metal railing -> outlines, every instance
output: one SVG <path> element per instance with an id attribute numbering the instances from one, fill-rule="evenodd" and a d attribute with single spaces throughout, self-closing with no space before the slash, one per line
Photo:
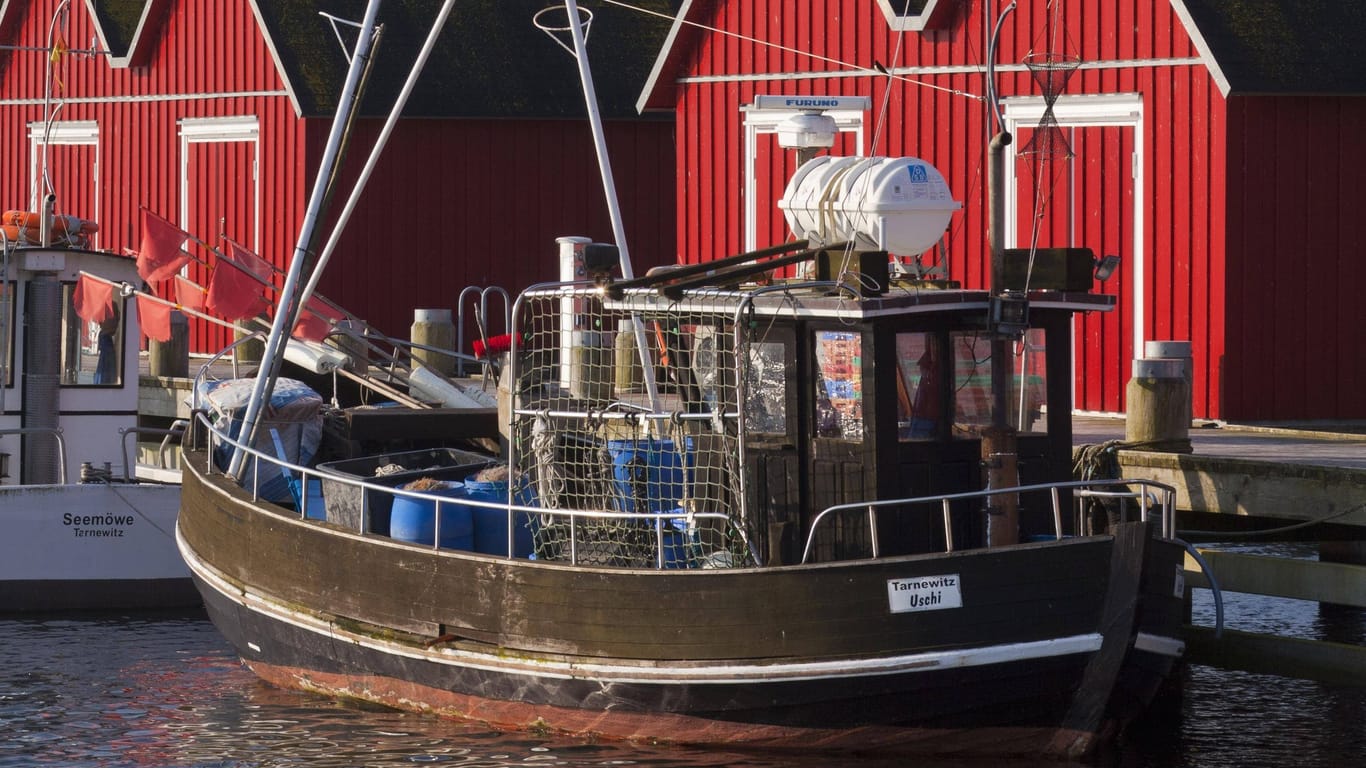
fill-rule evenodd
<path id="1" fill-rule="evenodd" d="M 132 427 L 120 429 L 122 454 L 124 471 L 124 481 L 132 481 L 130 469 L 136 461 L 130 462 L 129 457 L 128 440 L 129 436 L 146 435 L 163 437 L 158 448 L 158 469 L 173 469 L 168 459 L 168 452 L 173 448 L 173 439 L 177 442 L 181 441 L 189 423 L 182 419 L 176 419 L 169 428 Z"/>
<path id="2" fill-rule="evenodd" d="M 942 510 L 945 551 L 951 552 L 955 550 L 952 527 L 954 513 L 952 502 L 987 498 L 1000 495 L 1048 491 L 1051 499 L 1055 539 L 1063 539 L 1061 491 L 1072 490 L 1078 504 L 1086 498 L 1115 499 L 1121 500 L 1121 519 L 1127 519 L 1127 500 L 1138 499 L 1141 519 L 1148 520 L 1152 506 L 1160 507 L 1160 526 L 1164 538 L 1173 538 L 1175 529 L 1174 488 L 1154 481 L 1118 479 L 1075 481 L 1029 485 L 942 495 L 862 502 L 831 506 L 819 513 L 813 521 L 803 550 L 802 563 L 808 563 L 820 531 L 842 514 L 853 512 L 867 513 L 869 522 L 869 541 L 873 559 L 881 556 L 877 533 L 877 523 L 879 512 L 928 514 L 913 507 L 937 506 Z M 975 515 L 982 510 L 971 510 Z"/>
<path id="3" fill-rule="evenodd" d="M 398 488 L 293 463 L 247 445 L 217 429 L 204 409 L 196 408 L 190 419 L 205 430 L 206 440 L 205 474 L 221 473 L 214 464 L 215 451 L 224 446 L 241 449 L 251 460 L 250 478 L 234 478 L 251 493 L 253 503 L 261 503 L 261 467 L 263 463 L 277 467 L 287 479 L 298 478 L 298 517 L 309 520 L 313 499 L 307 491 L 311 482 L 326 482 L 358 489 L 361 502 L 361 514 L 354 533 L 364 536 L 379 535 L 370 533 L 370 495 L 367 491 L 431 503 L 434 510 L 432 542 L 429 549 L 442 549 L 441 513 L 444 506 L 455 505 L 492 510 L 504 513 L 508 521 L 507 558 L 515 557 L 513 530 L 519 516 L 537 516 L 544 527 L 559 519 L 568 520 L 570 533 L 568 559 L 569 564 L 580 564 L 582 557 L 576 532 L 581 522 L 589 520 L 618 520 L 652 530 L 655 540 L 655 568 L 666 568 L 666 526 L 674 519 L 685 519 L 691 529 L 698 521 L 719 523 L 725 526 L 724 534 L 748 543 L 743 532 L 723 513 L 685 512 L 651 513 L 596 510 L 569 510 L 512 503 L 513 489 L 509 488 L 509 502 L 501 502 L 462 497 L 457 499 L 442 495 Z M 192 431 L 192 443 L 198 439 L 198 431 Z"/>
<path id="4" fill-rule="evenodd" d="M 8 428 L 0 429 L 0 436 L 15 435 L 49 435 L 55 438 L 58 450 L 58 484 L 65 485 L 67 481 L 66 466 L 66 449 L 62 429 L 58 427 L 26 427 L 24 428 Z"/>
<path id="5" fill-rule="evenodd" d="M 464 350 L 466 338 L 465 313 L 468 296 L 478 296 L 478 304 L 475 310 L 476 329 L 479 333 L 481 341 L 487 345 L 490 335 L 488 305 L 490 295 L 501 298 L 503 305 L 503 328 L 506 332 L 511 329 L 511 301 L 509 293 L 500 286 L 468 286 L 460 292 L 457 300 L 456 345 L 457 350 Z M 457 375 L 464 376 L 467 357 L 461 355 L 457 360 Z M 474 359 L 475 364 L 481 365 L 486 361 Z"/>

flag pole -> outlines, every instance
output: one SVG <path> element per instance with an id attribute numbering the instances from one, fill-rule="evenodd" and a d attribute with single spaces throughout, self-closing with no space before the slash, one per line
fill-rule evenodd
<path id="1" fill-rule="evenodd" d="M 306 302 L 312 295 L 323 271 L 330 258 L 379 159 L 380 155 L 402 112 L 425 64 L 454 5 L 454 0 L 445 0 L 427 37 L 394 104 L 363 168 L 318 259 L 317 263 L 301 296 L 300 303 Z"/>
<path id="2" fill-rule="evenodd" d="M 253 446 L 263 406 L 272 393 L 289 328 L 285 327 L 293 312 L 308 248 L 319 220 L 331 170 L 340 157 L 342 140 L 350 115 L 356 107 L 361 73 L 370 57 L 380 0 L 369 0 L 364 19 L 325 151 L 284 285 L 281 290 L 274 318 L 263 356 L 262 367 L 258 372 L 239 435 L 243 440 L 233 453 L 227 472 L 229 476 L 238 477 L 246 458 L 246 451 L 241 445 Z"/>

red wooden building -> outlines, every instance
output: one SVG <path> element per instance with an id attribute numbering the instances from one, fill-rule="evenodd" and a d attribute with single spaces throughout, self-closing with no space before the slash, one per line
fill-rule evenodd
<path id="1" fill-rule="evenodd" d="M 1212 0 L 1022 0 L 1004 20 L 994 61 L 1003 125 L 1015 138 L 1008 150 L 1006 247 L 1082 246 L 1122 257 L 1122 267 L 1102 288 L 1118 297 L 1117 311 L 1079 320 L 1075 358 L 1075 406 L 1088 411 L 1121 412 L 1132 362 L 1148 340 L 1188 340 L 1193 344 L 1195 416 L 1233 420 L 1366 419 L 1366 359 L 1360 339 L 1366 307 L 1357 294 L 1366 277 L 1360 246 L 1366 236 L 1366 148 L 1359 136 L 1366 119 L 1366 4 Z M 982 287 L 989 280 L 986 236 L 987 48 L 1006 2 L 974 0 L 690 0 L 683 4 L 638 106 L 673 113 L 677 127 L 678 243 L 685 260 L 706 260 L 789 239 L 777 201 L 795 165 L 792 153 L 778 148 L 773 130 L 785 114 L 751 108 L 758 94 L 868 96 L 869 109 L 838 113 L 837 154 L 920 156 L 940 169 L 963 206 L 943 240 L 942 258 L 965 286 Z M 1026 62 L 1077 62 L 1047 120 L 1041 84 L 1064 74 L 1064 67 L 1030 69 Z"/>
<path id="2" fill-rule="evenodd" d="M 282 268 L 293 251 L 347 67 L 338 36 L 319 11 L 358 21 L 364 16 L 364 0 L 147 0 L 143 2 L 0 0 L 0 209 L 31 210 L 44 155 L 59 210 L 99 221 L 98 248 L 117 250 L 139 246 L 139 208 L 148 208 L 216 246 L 227 235 Z M 415 308 L 454 308 L 463 287 L 497 285 L 510 291 L 559 276 L 555 237 L 569 235 L 613 239 L 574 60 L 532 23 L 544 0 L 464 0 L 455 9 L 319 288 L 321 292 L 388 333 L 405 336 Z M 672 121 L 640 117 L 633 106 L 677 3 L 649 0 L 640 4 L 666 12 L 663 20 L 587 2 L 597 13 L 589 39 L 627 231 L 642 266 L 673 261 Z M 441 4 L 437 0 L 382 5 L 383 34 L 335 208 L 339 208 Z M 216 351 L 228 338 L 224 330 L 193 320 L 193 350 Z M 55 17 L 67 52 L 50 58 Z M 206 270 L 192 263 L 188 276 L 203 282 Z M 339 28 L 349 48 L 355 29 Z"/>

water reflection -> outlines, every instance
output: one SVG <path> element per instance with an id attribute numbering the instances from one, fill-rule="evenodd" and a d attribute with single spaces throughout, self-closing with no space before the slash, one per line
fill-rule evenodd
<path id="1" fill-rule="evenodd" d="M 206 620 L 196 618 L 0 621 L 0 642 L 24 661 L 0 670 L 0 729 L 9 736 L 0 746 L 0 766 L 186 766 L 224 768 L 243 766 L 410 766 L 414 764 L 477 766 L 635 766 L 773 768 L 800 768 L 831 765 L 828 757 L 747 753 L 617 744 L 597 744 L 551 735 L 498 732 L 428 716 L 342 702 L 267 686 L 245 670 Z M 975 764 L 941 761 L 919 764 L 931 768 L 971 768 Z M 859 764 L 877 768 L 903 763 L 871 761 Z"/>
<path id="2" fill-rule="evenodd" d="M 499 732 L 422 715 L 356 705 L 266 686 L 245 670 L 208 622 L 197 616 L 38 621 L 0 619 L 0 642 L 8 653 L 0 681 L 0 766 L 170 766 L 194 768 L 456 765 L 469 766 L 664 766 L 670 768 L 812 768 L 836 764 L 827 756 L 699 750 L 583 741 L 554 735 Z M 1148 718 L 1097 764 L 1119 768 L 1171 768 L 1190 766 L 1294 765 L 1298 768 L 1352 764 L 1366 753 L 1366 691 L 1194 666 L 1185 669 Z M 1276 627 L 1361 637 L 1362 611 L 1340 613 L 1275 602 L 1231 609 L 1230 627 Z M 860 767 L 985 768 L 1002 762 L 922 761 L 858 761 Z M 1208 621 L 1213 609 L 1196 600 L 1197 621 Z M 1010 768 L 1029 768 L 1056 762 L 1009 762 Z"/>

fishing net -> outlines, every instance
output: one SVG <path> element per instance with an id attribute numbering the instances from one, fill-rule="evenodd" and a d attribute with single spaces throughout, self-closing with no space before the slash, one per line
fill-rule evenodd
<path id="1" fill-rule="evenodd" d="M 759 378 L 742 388 L 740 377 L 765 375 L 757 366 L 738 367 L 734 350 L 737 300 L 714 294 L 705 299 L 669 300 L 649 291 L 629 294 L 613 301 L 593 286 L 560 286 L 524 293 L 513 310 L 514 345 L 505 380 L 512 391 L 510 463 L 530 483 L 537 512 L 532 522 L 537 559 L 621 567 L 715 568 L 753 565 L 740 457 L 740 390 L 750 391 L 751 419 L 763 420 L 774 409 Z"/>
<path id="2" fill-rule="evenodd" d="M 1030 139 L 1020 153 L 1036 163 L 1057 159 L 1071 158 L 1073 153 L 1065 133 L 1059 124 L 1054 111 L 1055 103 L 1065 89 L 1068 82 L 1080 65 L 1080 58 L 1053 53 L 1029 54 L 1025 57 L 1024 64 L 1039 87 L 1045 103 L 1045 109 Z"/>

